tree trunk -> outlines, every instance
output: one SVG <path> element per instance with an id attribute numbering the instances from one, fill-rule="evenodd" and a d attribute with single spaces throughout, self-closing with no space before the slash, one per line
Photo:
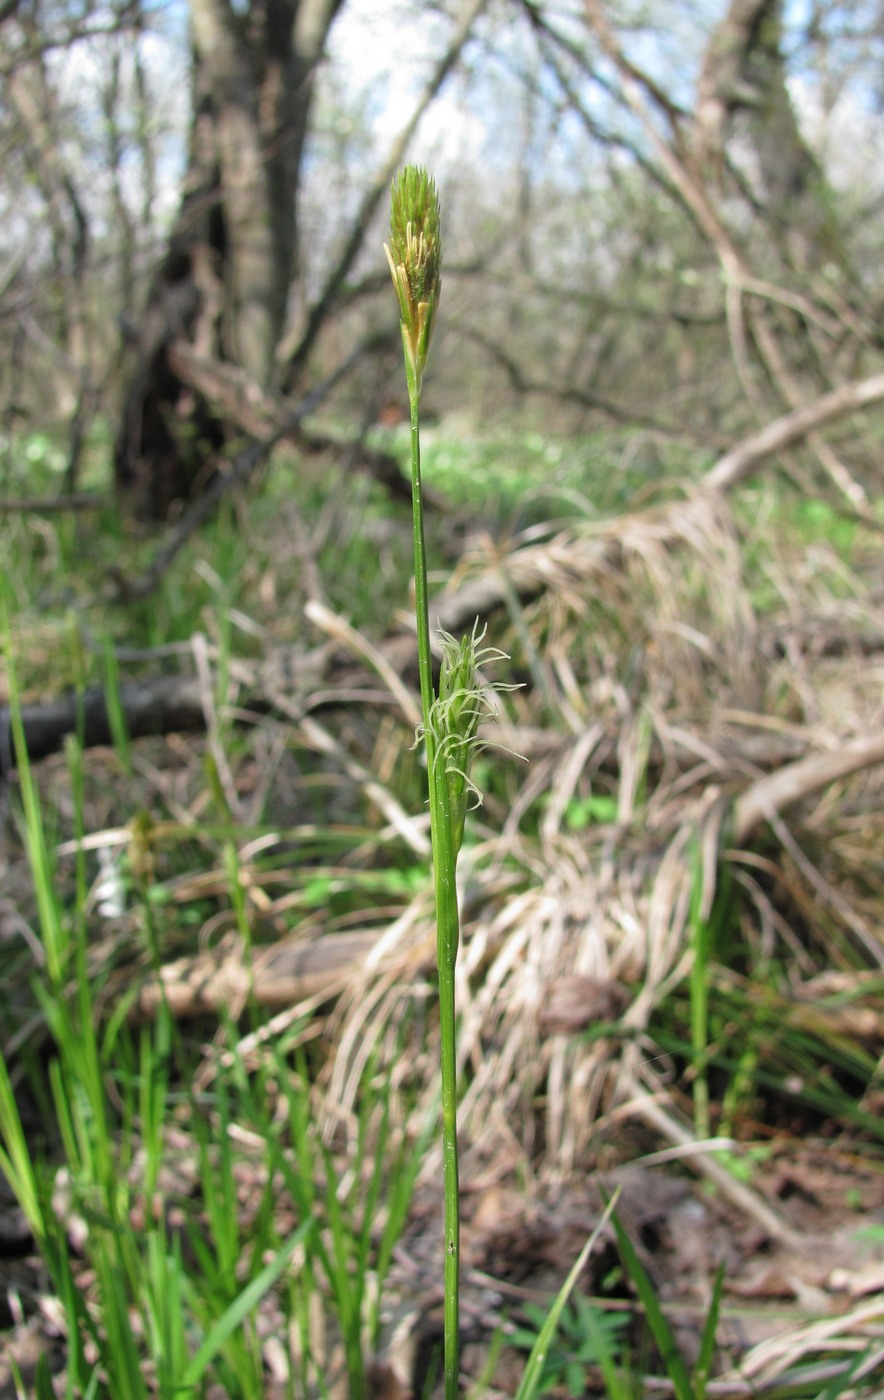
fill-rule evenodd
<path id="1" fill-rule="evenodd" d="M 193 114 L 188 166 L 181 205 L 164 258 L 154 278 L 144 322 L 130 350 L 131 364 L 115 459 L 117 486 L 131 493 L 133 510 L 141 519 L 164 520 L 173 505 L 192 496 L 213 473 L 228 432 L 209 404 L 180 380 L 168 351 L 175 338 L 186 337 L 200 354 L 238 364 L 262 388 L 270 384 L 298 254 L 296 198 L 316 68 L 341 0 L 253 0 L 245 11 L 228 0 L 191 0 L 193 59 Z"/>
<path id="2" fill-rule="evenodd" d="M 711 35 L 699 83 L 696 123 L 698 152 L 706 165 L 721 171 L 729 144 L 742 143 L 744 173 L 759 211 L 786 262 L 801 271 L 812 271 L 829 262 L 843 269 L 846 259 L 833 204 L 822 170 L 803 140 L 788 91 L 782 47 L 783 0 L 731 0 L 727 12 Z M 747 166 L 747 147 L 752 156 Z"/>
<path id="3" fill-rule="evenodd" d="M 90 320 L 86 286 L 91 250 L 91 229 L 75 169 L 65 152 L 62 116 L 55 91 L 48 80 L 45 61 L 38 48 L 34 57 L 14 69 L 5 82 L 7 101 L 20 121 L 27 162 L 36 186 L 44 200 L 51 243 L 51 257 L 55 288 L 49 299 L 58 306 L 58 337 L 64 348 L 63 371 L 54 393 L 70 428 L 66 488 L 75 491 L 84 441 L 85 427 L 96 396 L 90 359 Z"/>

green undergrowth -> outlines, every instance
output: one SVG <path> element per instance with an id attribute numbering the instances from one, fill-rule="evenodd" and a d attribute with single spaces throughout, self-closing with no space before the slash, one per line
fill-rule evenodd
<path id="1" fill-rule="evenodd" d="M 109 1007 L 102 999 L 103 979 L 92 976 L 85 851 L 76 858 L 76 898 L 63 902 L 39 793 L 17 732 L 23 832 L 34 879 L 43 967 L 33 981 L 44 1024 L 14 1060 L 0 1054 L 0 1165 L 28 1222 L 65 1320 L 67 1394 L 115 1399 L 204 1395 L 210 1382 L 232 1397 L 265 1396 L 270 1337 L 279 1338 L 288 1363 L 287 1394 L 326 1393 L 339 1370 L 353 1399 L 368 1395 L 367 1363 L 377 1346 L 386 1277 L 426 1149 L 426 1135 L 413 1139 L 404 1132 L 389 1082 L 367 1065 L 357 1120 L 319 1128 L 313 1085 L 316 1073 L 303 1023 L 294 1020 L 246 1053 L 243 1026 L 224 1014 L 210 1050 L 182 1031 L 162 999 L 148 1022 L 131 1021 L 123 992 Z M 67 750 L 76 826 L 83 835 L 82 754 L 74 741 Z"/>
<path id="2" fill-rule="evenodd" d="M 862 521 L 845 503 L 820 497 L 809 497 L 789 481 L 749 483 L 738 496 L 734 509 L 741 536 L 744 563 L 753 603 L 761 617 L 782 609 L 784 585 L 793 588 L 808 580 L 821 600 L 835 603 L 861 599 L 864 590 L 855 570 L 879 552 L 880 529 L 884 522 L 884 510 L 879 502 L 873 509 L 870 523 Z"/>
<path id="3" fill-rule="evenodd" d="M 496 530 L 515 533 L 546 523 L 592 520 L 627 506 L 635 499 L 649 500 L 681 479 L 695 477 L 702 468 L 694 456 L 678 445 L 635 434 L 610 431 L 566 435 L 547 430 L 474 432 L 443 421 L 422 430 L 422 456 L 428 481 L 451 500 L 475 511 L 480 524 L 494 523 Z M 371 440 L 406 463 L 408 458 L 408 431 L 406 423 L 397 429 L 374 429 Z"/>
<path id="4" fill-rule="evenodd" d="M 109 446 L 97 431 L 78 485 L 104 499 L 99 509 L 78 513 L 8 515 L 3 522 L 12 627 L 28 633 L 30 646 L 18 649 L 24 690 L 45 689 L 57 678 L 61 630 L 75 624 L 85 633 L 86 681 L 93 681 L 92 659 L 106 637 L 132 651 L 186 643 L 196 630 L 216 630 L 218 615 L 229 617 L 239 652 L 255 653 L 269 640 L 312 640 L 297 622 L 305 595 L 304 552 L 313 551 L 328 602 L 371 636 L 400 604 L 412 571 L 408 508 L 368 475 L 355 470 L 342 447 L 339 462 L 328 456 L 304 458 L 285 445 L 260 469 L 245 498 L 235 495 L 188 541 L 147 598 L 125 598 L 119 587 L 138 582 L 164 540 L 162 533 L 133 523 L 106 492 Z M 438 425 L 427 432 L 424 450 L 428 482 L 452 507 L 428 516 L 428 563 L 434 576 L 451 562 L 451 522 L 508 535 L 557 524 L 598 519 L 697 471 L 683 451 L 613 433 L 573 439 L 532 432 L 484 436 Z M 17 445 L 5 484 L 5 494 L 56 495 L 60 489 L 61 448 L 44 435 Z M 408 429 L 374 430 L 368 442 L 393 454 L 407 468 Z"/>

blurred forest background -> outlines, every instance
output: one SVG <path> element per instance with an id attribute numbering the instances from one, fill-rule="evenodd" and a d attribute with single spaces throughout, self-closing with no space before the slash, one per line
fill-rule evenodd
<path id="1" fill-rule="evenodd" d="M 444 245 L 441 304 L 422 397 L 433 619 L 455 634 L 486 623 L 503 689 L 474 775 L 485 800 L 471 815 L 460 868 L 463 938 L 458 973 L 465 1227 L 465 1376 L 511 1396 L 539 1310 L 600 1215 L 602 1179 L 676 1329 L 670 1345 L 650 1335 L 635 1272 L 609 1230 L 590 1263 L 544 1383 L 558 1394 L 879 1398 L 884 1361 L 884 553 L 884 3 L 866 0 L 0 0 L 0 524 L 5 615 L 0 724 L 0 1051 L 14 1091 L 0 1092 L 2 1324 L 23 1375 L 68 1377 L 69 1394 L 220 1396 L 430 1394 L 438 1329 L 438 1151 L 425 1126 L 435 1107 L 434 939 L 424 778 L 413 744 L 416 706 L 407 407 L 396 302 L 383 252 L 392 175 L 405 160 L 426 163 L 441 189 Z M 715 1376 L 716 1392 L 671 1370 L 680 1355 Z M 626 1389 L 600 1369 L 600 1317 Z M 249 1323 L 224 1330 L 243 1297 L 254 1304 Z M 0 1359 L 0 1395 L 17 1394 L 14 1370 Z M 699 1343 L 711 1315 L 715 1354 Z"/>
<path id="2" fill-rule="evenodd" d="M 320 386 L 323 404 L 357 430 L 399 401 L 391 304 L 380 258 L 391 175 L 404 156 L 430 164 L 445 195 L 445 309 L 427 407 L 477 426 L 504 424 L 570 435 L 610 426 L 652 480 L 672 446 L 714 457 L 755 427 L 877 369 L 881 335 L 880 247 L 884 84 L 884 21 L 878 4 L 796 3 L 544 4 L 380 5 L 315 0 L 260 4 L 200 3 L 109 7 L 6 3 L 2 12 L 3 134 L 0 416 L 6 477 L 21 486 L 44 433 L 66 491 L 80 486 L 89 449 L 112 442 L 115 477 L 141 519 L 162 520 L 230 457 L 232 443 Z M 869 500 L 869 461 L 817 443 L 810 479 L 827 480 L 855 508 Z"/>

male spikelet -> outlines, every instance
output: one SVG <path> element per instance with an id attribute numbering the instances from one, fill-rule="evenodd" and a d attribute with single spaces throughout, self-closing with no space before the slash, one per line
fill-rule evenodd
<path id="1" fill-rule="evenodd" d="M 424 167 L 408 165 L 401 170 L 392 185 L 391 242 L 384 245 L 400 308 L 401 324 L 409 391 L 419 395 L 439 300 L 441 277 L 441 235 L 439 201 L 435 183 Z"/>

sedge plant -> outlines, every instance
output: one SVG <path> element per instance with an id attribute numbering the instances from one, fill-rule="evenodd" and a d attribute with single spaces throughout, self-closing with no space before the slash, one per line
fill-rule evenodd
<path id="1" fill-rule="evenodd" d="M 420 413 L 421 386 L 439 303 L 442 250 L 439 201 L 435 183 L 423 167 L 406 165 L 392 185 L 391 238 L 385 250 L 398 299 L 409 402 L 416 623 L 422 716 L 419 738 L 423 739 L 427 766 L 436 917 L 440 1028 L 444 1222 L 444 1286 L 443 1363 L 445 1400 L 459 1400 L 459 1264 L 460 1244 L 457 1112 L 455 971 L 460 932 L 455 870 L 468 808 L 482 799 L 470 775 L 472 760 L 481 742 L 478 732 L 481 719 L 494 711 L 490 692 L 510 687 L 483 683 L 483 664 L 505 658 L 504 653 L 486 645 L 478 624 L 459 641 L 439 629 L 439 687 L 434 683 L 421 474 Z M 612 1201 L 578 1258 L 553 1303 L 535 1341 L 517 1395 L 517 1400 L 535 1400 L 543 1377 L 547 1355 L 570 1293 L 614 1205 Z"/>
<path id="2" fill-rule="evenodd" d="M 459 1262 L 460 1242 L 457 1119 L 455 968 L 459 939 L 459 915 L 456 886 L 456 861 L 463 830 L 469 770 L 456 759 L 469 759 L 469 735 L 463 734 L 458 752 L 457 724 L 461 715 L 477 708 L 470 695 L 469 653 L 455 644 L 448 650 L 437 697 L 433 676 L 420 455 L 420 394 L 440 296 L 442 251 L 439 201 L 435 183 L 424 168 L 407 165 L 393 182 L 390 243 L 385 248 L 399 304 L 410 417 L 415 602 L 423 734 L 427 764 L 436 910 L 441 1050 L 441 1097 L 444 1193 L 444 1371 L 446 1400 L 456 1400 L 459 1387 Z"/>
<path id="3" fill-rule="evenodd" d="M 478 731 L 483 717 L 494 712 L 491 693 L 512 687 L 482 681 L 482 666 L 507 657 L 497 649 L 486 645 L 478 624 L 459 640 L 438 630 L 439 682 L 435 685 L 430 630 L 420 451 L 420 394 L 440 296 L 441 244 L 439 201 L 435 183 L 424 168 L 406 165 L 392 184 L 391 241 L 385 248 L 399 303 L 406 378 L 409 399 L 416 624 L 422 715 L 419 737 L 423 739 L 427 766 L 436 916 L 441 1058 L 441 1097 L 444 1216 L 444 1284 L 443 1363 L 445 1400 L 459 1400 L 459 1264 L 460 1244 L 457 1109 L 455 971 L 460 932 L 455 868 L 463 839 L 467 810 L 482 799 L 469 771 L 481 741 Z M 517 1400 L 534 1400 L 543 1376 L 546 1356 L 564 1307 L 606 1218 L 602 1219 L 561 1288 L 536 1339 L 520 1385 Z"/>
<path id="4" fill-rule="evenodd" d="M 460 1243 L 457 1126 L 455 970 L 459 939 L 459 915 L 456 885 L 456 861 L 461 846 L 467 809 L 476 791 L 469 777 L 480 718 L 489 708 L 487 690 L 479 681 L 479 664 L 501 654 L 482 646 L 483 635 L 476 630 L 459 641 L 440 632 L 441 660 L 438 689 L 434 682 L 430 628 L 420 452 L 420 405 L 421 387 L 439 303 L 442 246 L 439 201 L 435 183 L 423 167 L 407 165 L 392 183 L 391 240 L 385 248 L 399 303 L 407 388 L 409 397 L 416 625 L 422 713 L 421 731 L 426 754 L 436 910 L 441 1056 L 441 1097 L 444 1209 L 444 1380 L 446 1400 L 456 1400 L 459 1387 L 459 1261 Z"/>

